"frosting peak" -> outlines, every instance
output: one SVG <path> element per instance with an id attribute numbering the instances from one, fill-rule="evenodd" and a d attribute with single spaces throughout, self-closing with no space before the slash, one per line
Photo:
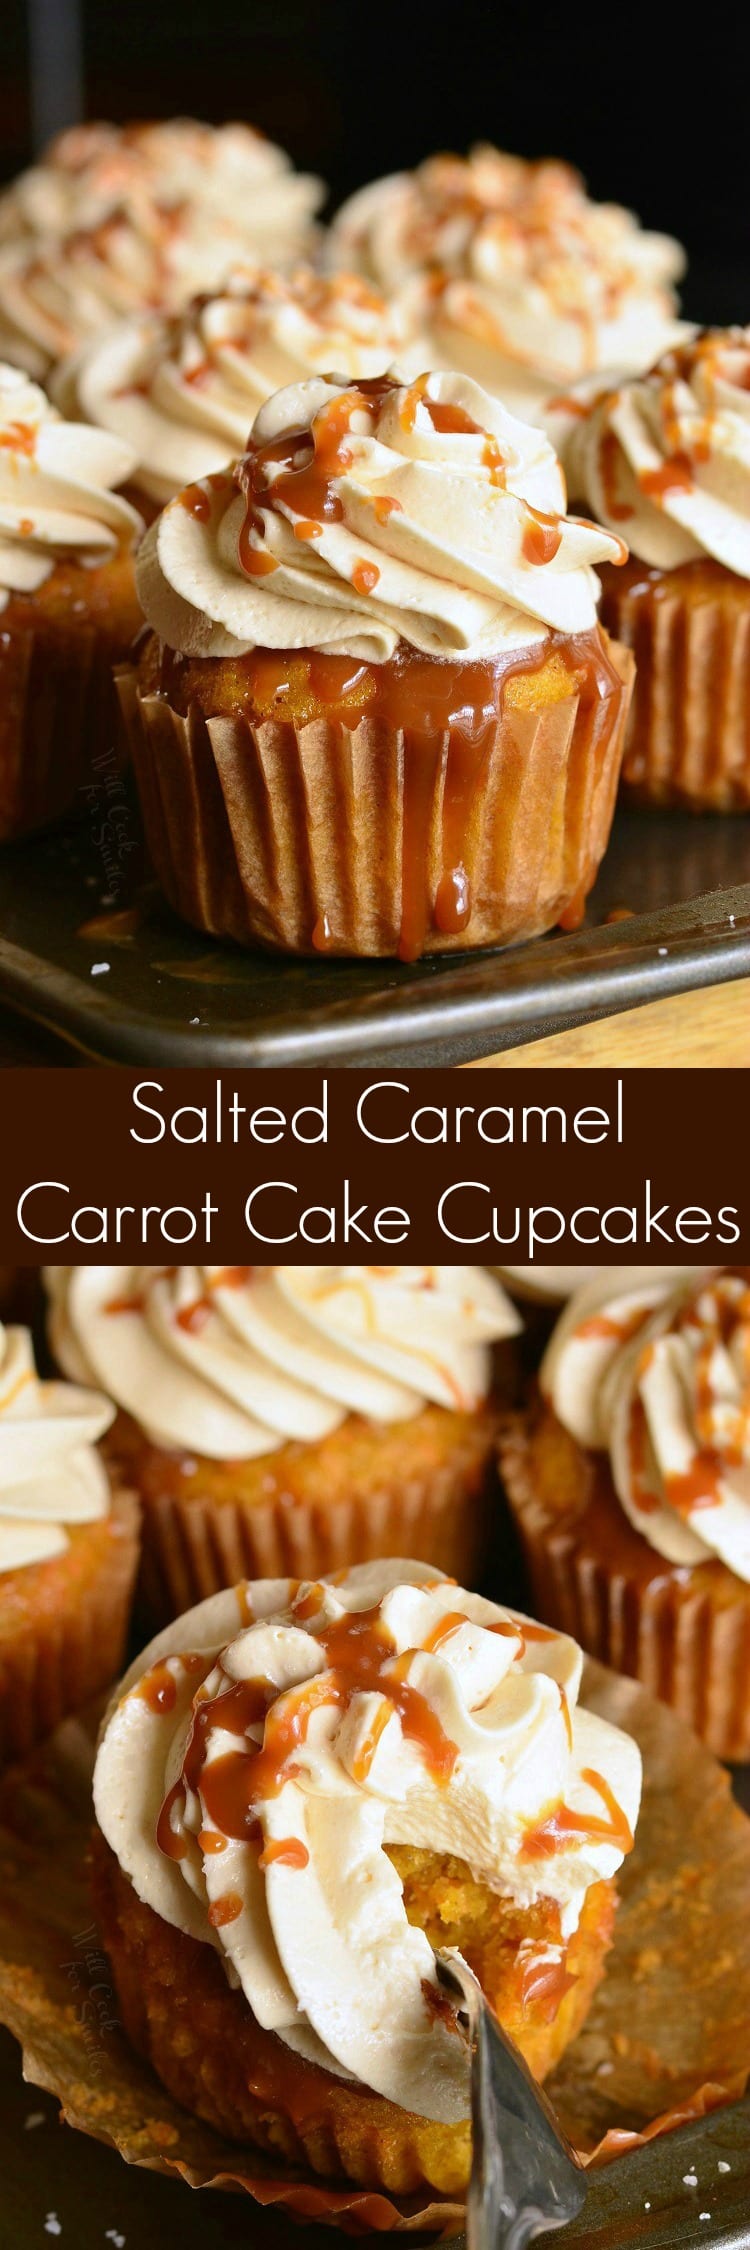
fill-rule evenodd
<path id="1" fill-rule="evenodd" d="M 0 611 L 12 593 L 33 593 L 49 576 L 57 561 L 68 558 L 94 565 L 114 556 L 119 548 L 133 545 L 142 529 L 141 517 L 113 488 L 127 479 L 134 465 L 134 456 L 127 444 L 106 432 L 63 421 L 40 389 L 17 370 L 0 364 Z"/>
<path id="2" fill-rule="evenodd" d="M 428 374 L 409 384 L 393 374 L 347 386 L 330 375 L 279 391 L 261 408 L 233 480 L 200 484 L 167 507 L 144 544 L 138 585 L 146 617 L 164 641 L 188 654 L 240 654 L 252 648 L 320 648 L 379 664 L 393 657 L 402 638 L 425 655 L 472 659 L 544 640 L 551 629 L 572 635 L 596 626 L 596 561 L 624 561 L 624 543 L 596 526 L 567 516 L 564 479 L 549 441 L 461 375 Z"/>
<path id="3" fill-rule="evenodd" d="M 331 1266 L 137 1268 L 104 1266 L 46 1269 L 51 1299 L 51 1337 L 57 1360 L 74 1379 L 96 1380 L 148 1431 L 155 1443 L 223 1459 L 260 1457 L 293 1439 L 314 1443 L 355 1412 L 385 1424 L 409 1418 L 427 1401 L 463 1411 L 478 1405 L 491 1389 L 491 1342 L 516 1332 L 519 1319 L 499 1285 L 479 1267 Z"/>
<path id="4" fill-rule="evenodd" d="M 655 1550 L 677 1565 L 699 1564 L 717 1555 L 737 1576 L 750 1583 L 750 1275 L 740 1268 L 609 1268 L 572 1298 L 554 1333 L 542 1369 L 542 1385 L 561 1420 L 584 1446 L 608 1450 L 616 1491 L 630 1521 Z"/>
<path id="5" fill-rule="evenodd" d="M 138 1661 L 105 1725 L 94 1779 L 98 1823 L 139 1895 L 167 1921 L 217 1950 L 230 1983 L 240 1985 L 257 2019 L 298 2053 L 429 2118 L 459 2120 L 469 2109 L 468 2051 L 462 2035 L 429 2005 L 435 1984 L 434 1956 L 425 1934 L 406 1920 L 400 1882 L 386 1848 L 399 1842 L 457 1855 L 488 1888 L 528 1905 L 541 1896 L 558 1903 L 562 1943 L 575 1929 L 588 1885 L 612 1876 L 632 1842 L 640 1791 L 640 1754 L 627 1736 L 577 1706 L 582 1657 L 575 1643 L 450 1583 L 424 1565 L 395 1561 L 370 1564 L 316 1584 L 261 1582 L 219 1595 L 168 1629 Z"/>
<path id="6" fill-rule="evenodd" d="M 22 1327 L 0 1328 L 0 1574 L 50 1559 L 66 1551 L 69 1527 L 94 1521 L 108 1513 L 109 1481 L 94 1446 L 113 1418 L 113 1408 L 103 1396 L 62 1382 L 42 1382 L 36 1373 L 30 1333 Z"/>
<path id="7" fill-rule="evenodd" d="M 669 570 L 707 554 L 742 577 L 750 578 L 750 328 L 705 331 L 663 356 L 647 375 L 596 394 L 571 415 L 564 457 L 572 490 L 612 526 L 620 527 L 635 555 L 650 565 Z"/>

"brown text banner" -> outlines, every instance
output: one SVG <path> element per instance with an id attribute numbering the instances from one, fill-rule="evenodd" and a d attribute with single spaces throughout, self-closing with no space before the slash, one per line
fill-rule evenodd
<path id="1" fill-rule="evenodd" d="M 578 1072 L 532 1071 L 509 1080 L 451 1070 L 239 1073 L 29 1069 L 6 1074 L 0 1226 L 0 1257 L 26 1262 L 234 1259 L 275 1254 L 312 1262 L 318 1253 L 357 1263 L 367 1252 L 385 1263 L 412 1257 L 451 1263 L 513 1256 L 654 1262 L 750 1258 L 750 1095 L 741 1072 Z"/>

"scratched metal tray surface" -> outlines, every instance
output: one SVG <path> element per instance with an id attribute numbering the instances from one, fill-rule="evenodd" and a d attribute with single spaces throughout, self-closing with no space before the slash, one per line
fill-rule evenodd
<path id="1" fill-rule="evenodd" d="M 610 846 L 581 932 L 556 934 L 502 951 L 448 957 L 407 966 L 392 962 L 288 961 L 220 944 L 186 928 L 171 914 L 144 869 L 137 811 L 120 783 L 111 803 L 105 793 L 88 824 L 0 851 L 0 1003 L 60 1042 L 59 1056 L 156 1066 L 199 1064 L 214 1066 L 435 1064 L 464 1061 L 661 995 L 750 974 L 750 819 L 618 812 Z M 663 911 L 680 907 L 677 926 L 662 926 Z"/>

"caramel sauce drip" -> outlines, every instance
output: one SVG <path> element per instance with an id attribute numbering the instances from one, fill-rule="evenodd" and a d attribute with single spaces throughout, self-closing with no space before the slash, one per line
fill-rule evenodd
<path id="1" fill-rule="evenodd" d="M 564 1997 L 576 1982 L 576 1977 L 567 1970 L 565 1953 L 551 1959 L 532 1955 L 523 1961 L 521 1969 L 519 1998 L 523 2010 L 533 2013 L 536 2018 L 546 2023 L 554 2023 Z"/>
<path id="2" fill-rule="evenodd" d="M 36 450 L 37 431 L 34 426 L 18 421 L 9 421 L 0 431 L 0 447 L 23 455 L 27 458 L 33 458 Z"/>
<path id="3" fill-rule="evenodd" d="M 415 1744 L 432 1778 L 441 1786 L 448 1782 L 459 1752 L 424 1696 L 407 1680 L 410 1652 L 398 1658 L 377 1608 L 348 1614 L 323 1628 L 318 1636 L 328 1669 L 306 1682 L 279 1695 L 267 1680 L 234 1682 L 209 1699 L 196 1698 L 181 1776 L 162 1808 L 156 1837 L 162 1848 L 173 1852 L 174 1837 L 166 1813 L 188 1789 L 200 1793 L 209 1819 L 222 1835 L 246 1842 L 252 1833 L 259 1803 L 280 1793 L 290 1775 L 292 1755 L 305 1740 L 314 1711 L 332 1705 L 345 1712 L 356 1694 L 369 1691 L 384 1696 L 388 1710 L 397 1712 L 405 1739 Z M 263 1738 L 206 1763 L 207 1738 L 214 1727 L 241 1738 L 263 1723 Z"/>
<path id="4" fill-rule="evenodd" d="M 586 1340 L 610 1340 L 622 1344 L 632 1339 L 651 1316 L 651 1308 L 642 1308 L 627 1315 L 622 1315 L 619 1319 L 605 1313 L 592 1315 L 579 1324 L 576 1330 L 576 1338 Z"/>
<path id="5" fill-rule="evenodd" d="M 260 1269 L 252 1265 L 223 1266 L 211 1279 L 210 1286 L 212 1291 L 223 1289 L 240 1289 L 249 1285 Z"/>
<path id="6" fill-rule="evenodd" d="M 136 1691 L 137 1695 L 155 1716 L 169 1713 L 175 1706 L 177 1694 L 177 1681 L 166 1660 L 156 1664 L 145 1674 Z"/>
<path id="7" fill-rule="evenodd" d="M 628 1462 L 633 1498 L 636 1507 L 644 1514 L 654 1513 L 659 1507 L 660 1502 L 648 1483 L 649 1441 L 647 1420 L 642 1400 L 637 1395 L 632 1402 L 627 1435 Z"/>
<path id="8" fill-rule="evenodd" d="M 117 1296 L 107 1301 L 104 1309 L 107 1314 L 116 1315 L 127 1313 L 134 1313 L 143 1314 L 146 1302 L 145 1298 L 142 1294 L 130 1296 Z"/>
<path id="9" fill-rule="evenodd" d="M 176 1325 L 189 1335 L 200 1334 L 213 1308 L 209 1296 L 202 1296 L 183 1307 L 176 1313 Z"/>
<path id="10" fill-rule="evenodd" d="M 213 496 L 218 493 L 228 493 L 231 488 L 231 479 L 226 472 L 211 472 L 200 481 L 189 486 L 178 495 L 178 503 L 186 512 L 201 522 L 208 522 L 211 517 L 213 505 Z"/>
<path id="11" fill-rule="evenodd" d="M 624 522 L 633 516 L 633 508 L 618 497 L 618 470 L 620 458 L 619 440 L 616 431 L 606 428 L 601 439 L 599 461 L 604 501 L 604 514 L 614 522 Z"/>
<path id="12" fill-rule="evenodd" d="M 524 528 L 522 540 L 522 552 L 525 560 L 533 566 L 543 566 L 553 560 L 559 550 L 562 540 L 564 519 L 535 509 L 527 501 L 524 505 Z"/>
<path id="13" fill-rule="evenodd" d="M 267 1841 L 259 1857 L 259 1867 L 263 1869 L 273 1863 L 299 1870 L 304 1869 L 309 1863 L 309 1851 L 301 1839 L 292 1837 L 285 1839 Z"/>
<path id="14" fill-rule="evenodd" d="M 199 1832 L 197 1840 L 200 1848 L 206 1856 L 215 1856 L 224 1852 L 227 1847 L 227 1839 L 212 1830 L 203 1829 Z"/>
<path id="15" fill-rule="evenodd" d="M 160 1810 L 156 1827 L 156 1838 L 157 1846 L 164 1856 L 173 1861 L 179 1862 L 187 1856 L 188 1844 L 185 1837 L 176 1833 L 171 1823 L 171 1814 L 174 1807 L 183 1812 L 185 1800 L 183 1786 L 179 1778 L 167 1794 Z"/>
<path id="16" fill-rule="evenodd" d="M 687 1471 L 681 1473 L 673 1472 L 664 1476 L 664 1488 L 666 1501 L 685 1519 L 695 1512 L 715 1507 L 721 1503 L 721 1480 L 726 1468 L 726 1461 L 716 1452 L 705 1450 L 700 1453 Z"/>
<path id="17" fill-rule="evenodd" d="M 465 1614 L 456 1612 L 447 1614 L 437 1622 L 421 1645 L 426 1654 L 436 1652 L 461 1626 L 471 1622 Z"/>
<path id="18" fill-rule="evenodd" d="M 212 1927 L 221 1928 L 235 1921 L 242 1914 L 243 1902 L 238 1893 L 229 1893 L 211 1904 L 208 1909 L 207 1920 Z"/>
<path id="19" fill-rule="evenodd" d="M 583 1769 L 581 1779 L 601 1797 L 606 1812 L 602 1815 L 576 1812 L 562 1803 L 544 1819 L 526 1831 L 521 1847 L 521 1857 L 549 1857 L 581 1837 L 591 1842 L 610 1842 L 625 1854 L 632 1849 L 633 1836 L 625 1816 L 605 1778 L 593 1769 Z"/>

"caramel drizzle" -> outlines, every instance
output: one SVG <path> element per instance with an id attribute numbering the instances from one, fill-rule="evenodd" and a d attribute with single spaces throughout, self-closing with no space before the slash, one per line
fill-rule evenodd
<path id="1" fill-rule="evenodd" d="M 580 1836 L 591 1842 L 611 1843 L 626 1855 L 633 1847 L 633 1836 L 625 1815 L 606 1779 L 594 1769 L 582 1769 L 581 1779 L 600 1796 L 606 1811 L 601 1815 L 573 1811 L 563 1803 L 538 1823 L 527 1829 L 521 1847 L 521 1857 L 549 1857 L 573 1844 Z"/>

